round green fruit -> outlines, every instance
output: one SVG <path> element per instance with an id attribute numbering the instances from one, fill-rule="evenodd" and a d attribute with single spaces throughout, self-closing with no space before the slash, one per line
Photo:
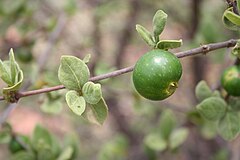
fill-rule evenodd
<path id="1" fill-rule="evenodd" d="M 229 95 L 236 96 L 240 96 L 240 66 L 235 65 L 233 66 L 232 66 L 224 70 L 224 71 L 221 78 L 221 83 L 222 87 L 226 90 Z"/>
<path id="2" fill-rule="evenodd" d="M 133 73 L 133 82 L 136 89 L 139 94 L 144 97 L 151 100 L 161 100 L 165 99 L 173 94 L 178 86 L 178 82 L 181 77 L 182 73 L 182 66 L 179 60 L 175 55 L 170 52 L 163 50 L 159 49 L 155 49 L 143 55 L 137 62 L 134 68 Z"/>

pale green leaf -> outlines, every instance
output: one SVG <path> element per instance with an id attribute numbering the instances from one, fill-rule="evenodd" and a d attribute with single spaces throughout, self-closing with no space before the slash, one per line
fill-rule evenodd
<path id="1" fill-rule="evenodd" d="M 170 137 L 169 144 L 170 148 L 173 149 L 177 148 L 178 147 L 182 144 L 183 144 L 185 140 L 186 140 L 189 133 L 187 128 L 180 128 L 174 131 L 173 132 Z"/>
<path id="2" fill-rule="evenodd" d="M 3 95 L 6 101 L 13 103 L 15 103 L 15 97 L 11 97 L 15 95 L 12 95 L 12 92 L 15 92 L 19 90 L 23 82 L 23 73 L 21 69 L 19 72 L 18 78 L 19 78 L 17 83 L 12 86 L 4 88 L 3 89 Z"/>
<path id="3" fill-rule="evenodd" d="M 157 43 L 157 47 L 155 48 L 166 50 L 180 47 L 182 44 L 182 40 L 181 39 L 179 40 L 161 40 Z"/>
<path id="4" fill-rule="evenodd" d="M 83 59 L 83 61 L 86 65 L 90 60 L 91 58 L 91 54 L 87 54 Z"/>
<path id="5" fill-rule="evenodd" d="M 233 48 L 232 50 L 232 54 L 239 58 L 240 60 L 240 40 L 238 40 L 236 44 Z"/>
<path id="6" fill-rule="evenodd" d="M 236 112 L 229 112 L 219 121 L 218 128 L 219 134 L 226 140 L 233 140 L 238 134 L 240 130 L 240 126 L 239 121 L 240 118 Z"/>
<path id="7" fill-rule="evenodd" d="M 86 103 L 83 97 L 81 96 L 79 96 L 79 94 L 77 92 L 72 90 L 73 91 L 68 91 L 66 95 L 66 101 L 69 107 L 74 113 L 78 115 L 83 115 L 81 114 L 85 111 L 86 105 Z"/>
<path id="8" fill-rule="evenodd" d="M 239 27 L 235 24 L 230 21 L 226 16 L 226 15 L 228 12 L 232 12 L 232 8 L 228 8 L 230 9 L 225 10 L 224 15 L 223 13 L 222 19 L 224 26 L 229 29 L 232 30 L 236 31 L 239 30 Z"/>
<path id="9" fill-rule="evenodd" d="M 156 44 L 159 40 L 159 36 L 162 32 L 164 29 L 167 19 L 167 15 L 164 11 L 160 10 L 158 10 L 155 14 L 153 18 L 153 31 Z"/>
<path id="10" fill-rule="evenodd" d="M 108 108 L 103 98 L 101 98 L 101 100 L 96 104 L 88 104 L 88 105 L 83 115 L 84 118 L 93 123 L 100 125 L 102 125 L 106 119 L 108 114 Z"/>
<path id="11" fill-rule="evenodd" d="M 100 84 L 95 84 L 92 82 L 88 82 L 86 83 L 85 83 L 82 89 L 83 96 L 87 103 L 93 104 L 97 104 L 101 99 L 102 95 L 101 86 Z"/>
<path id="12" fill-rule="evenodd" d="M 238 26 L 240 26 L 240 16 L 236 14 L 232 11 L 232 8 L 229 9 L 224 12 L 224 15 L 229 21 Z"/>
<path id="13" fill-rule="evenodd" d="M 166 111 L 165 109 L 161 115 L 160 120 L 159 124 L 160 122 L 160 129 L 159 127 L 161 135 L 164 138 L 162 139 L 168 140 L 168 137 L 169 139 L 171 133 L 175 127 L 177 122 L 176 123 L 176 119 L 175 116 L 171 110 L 167 109 Z"/>
<path id="14" fill-rule="evenodd" d="M 220 119 L 224 116 L 226 112 L 227 106 L 226 102 L 221 98 L 217 97 L 211 97 L 206 99 L 199 104 L 197 105 L 197 109 L 200 114 L 205 118 L 208 120 L 212 121 L 216 121 Z"/>
<path id="15" fill-rule="evenodd" d="M 72 56 L 62 56 L 61 59 L 61 63 L 58 72 L 58 77 L 61 83 L 67 88 L 71 90 L 77 90 L 77 91 L 81 90 L 82 86 L 87 82 L 90 76 L 90 73 L 88 68 L 86 64 L 81 60 L 76 57 Z"/>
<path id="16" fill-rule="evenodd" d="M 11 80 L 11 76 L 6 67 L 7 67 L 6 64 L 4 64 L 0 59 L 0 78 L 6 83 L 10 86 L 13 85 Z"/>
<path id="17" fill-rule="evenodd" d="M 153 47 L 155 46 L 155 43 L 151 34 L 147 29 L 142 26 L 137 24 L 136 27 L 136 29 L 141 38 L 150 46 Z"/>
<path id="18" fill-rule="evenodd" d="M 212 96 L 212 92 L 208 85 L 207 85 L 206 81 L 202 80 L 203 81 L 200 81 L 197 85 L 195 89 L 195 94 L 198 100 L 201 101 Z"/>
<path id="19" fill-rule="evenodd" d="M 70 146 L 69 146 L 65 148 L 62 152 L 57 159 L 58 160 L 70 160 L 74 152 L 74 149 Z"/>
<path id="20" fill-rule="evenodd" d="M 161 137 L 161 135 L 156 133 L 152 133 L 148 135 L 144 138 L 144 142 L 146 146 L 153 150 L 158 151 L 162 151 L 166 149 L 167 147 L 167 141 Z"/>

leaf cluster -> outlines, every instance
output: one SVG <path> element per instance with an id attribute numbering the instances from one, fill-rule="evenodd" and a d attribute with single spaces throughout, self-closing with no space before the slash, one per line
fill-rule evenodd
<path id="1" fill-rule="evenodd" d="M 85 64 L 89 62 L 90 56 L 88 55 L 82 60 L 73 56 L 62 56 L 60 65 L 58 73 L 58 77 L 60 81 L 66 88 L 70 90 L 66 94 L 66 101 L 70 109 L 76 114 L 83 117 L 91 122 L 98 124 L 103 124 L 107 116 L 108 110 L 107 106 L 102 96 L 101 85 L 89 81 L 90 73 L 87 65 Z"/>
<path id="2" fill-rule="evenodd" d="M 136 25 L 136 29 L 141 38 L 147 43 L 150 47 L 155 48 L 166 50 L 179 47 L 182 45 L 182 40 L 160 40 L 159 37 L 160 35 L 163 31 L 166 24 L 167 18 L 168 15 L 163 11 L 162 10 L 158 10 L 155 14 L 153 18 L 153 23 L 152 21 L 153 29 L 153 33 L 152 33 L 142 26 L 138 24 Z"/>
<path id="3" fill-rule="evenodd" d="M 196 96 L 200 102 L 196 107 L 198 112 L 202 115 L 202 117 L 208 121 L 213 125 L 216 125 L 218 132 L 224 139 L 229 140 L 236 138 L 240 131 L 240 126 L 239 122 L 238 122 L 240 118 L 239 115 L 240 99 L 235 97 L 230 97 L 228 101 L 227 101 L 221 97 L 219 91 L 212 91 L 205 81 L 200 81 L 196 87 L 195 92 Z"/>

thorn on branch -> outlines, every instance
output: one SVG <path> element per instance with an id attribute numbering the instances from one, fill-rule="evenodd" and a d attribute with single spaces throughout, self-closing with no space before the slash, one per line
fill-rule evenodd
<path id="1" fill-rule="evenodd" d="M 202 47 L 202 51 L 205 56 L 210 50 L 209 46 L 207 45 L 203 45 Z"/>

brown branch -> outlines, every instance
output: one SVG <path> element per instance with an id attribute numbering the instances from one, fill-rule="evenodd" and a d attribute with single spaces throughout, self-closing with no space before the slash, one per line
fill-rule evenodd
<path id="1" fill-rule="evenodd" d="M 186 56 L 191 56 L 199 54 L 206 54 L 211 51 L 223 48 L 234 47 L 237 41 L 238 40 L 232 39 L 230 40 L 222 42 L 214 43 L 213 43 L 189 50 L 176 53 L 175 55 L 179 58 L 188 57 Z M 92 76 L 89 80 L 93 82 L 97 82 L 101 80 L 118 76 L 129 72 L 133 71 L 134 66 L 130 66 L 130 67 L 125 68 L 111 72 L 101 75 L 93 77 Z M 62 89 L 66 88 L 62 85 L 59 85 L 57 86 L 46 88 L 35 90 L 30 91 L 20 92 L 17 94 L 17 98 L 20 98 L 35 95 L 43 93 L 45 93 Z M 0 101 L 4 100 L 4 97 L 0 96 Z"/>

